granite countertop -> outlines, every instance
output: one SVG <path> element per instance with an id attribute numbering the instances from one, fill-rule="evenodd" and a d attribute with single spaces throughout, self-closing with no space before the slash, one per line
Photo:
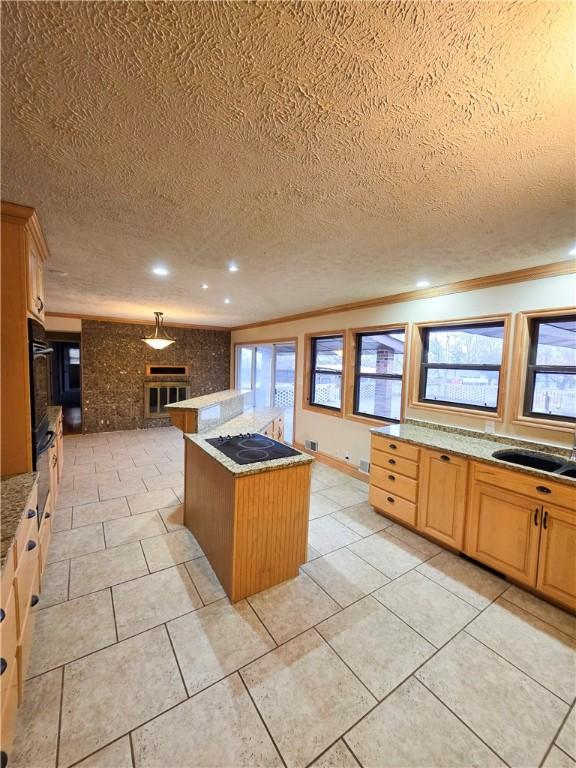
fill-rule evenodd
<path id="1" fill-rule="evenodd" d="M 208 443 L 206 439 L 222 435 L 259 432 L 282 413 L 282 409 L 276 408 L 251 409 L 250 410 L 212 429 L 202 433 L 185 434 L 185 438 L 198 445 L 207 453 L 232 473 L 239 476 L 259 473 L 298 464 L 306 464 L 314 461 L 313 457 L 304 453 L 295 456 L 243 465 L 238 464 Z"/>
<path id="2" fill-rule="evenodd" d="M 415 445 L 428 447 L 509 469 L 576 487 L 576 479 L 542 470 L 510 463 L 493 457 L 492 453 L 508 446 L 512 449 L 517 448 L 527 448 L 526 441 L 506 439 L 505 443 L 501 441 L 470 430 L 450 430 L 444 427 L 421 426 L 413 423 L 404 423 L 371 429 L 372 434 L 394 437 Z M 529 450 L 553 456 L 564 462 L 568 459 L 562 449 L 555 452 L 555 447 L 531 442 Z"/>
<path id="3" fill-rule="evenodd" d="M 48 424 L 48 430 L 55 431 L 57 422 L 60 415 L 62 411 L 62 406 L 58 405 L 53 406 L 48 406 L 47 410 Z"/>
<path id="4" fill-rule="evenodd" d="M 1 528 L 0 539 L 0 569 L 4 567 L 7 555 L 14 540 L 15 534 L 25 509 L 27 500 L 37 481 L 37 472 L 31 472 L 0 479 L 0 524 Z"/>
<path id="5" fill-rule="evenodd" d="M 224 402 L 230 399 L 241 396 L 243 394 L 240 390 L 234 389 L 230 389 L 177 402 L 168 405 L 167 410 L 177 409 L 190 410 L 197 410 Z"/>

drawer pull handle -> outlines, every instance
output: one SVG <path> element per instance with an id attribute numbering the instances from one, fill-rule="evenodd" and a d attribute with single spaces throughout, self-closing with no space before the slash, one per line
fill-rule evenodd
<path id="1" fill-rule="evenodd" d="M 8 764 L 8 756 L 7 754 L 3 749 L 0 753 L 0 768 L 5 768 Z"/>
<path id="2" fill-rule="evenodd" d="M 394 465 L 396 464 L 396 460 L 392 459 L 389 459 L 388 462 L 390 465 Z"/>
<path id="3" fill-rule="evenodd" d="M 534 511 L 534 525 L 537 526 L 538 524 L 538 518 L 539 508 L 536 508 Z"/>
<path id="4" fill-rule="evenodd" d="M 5 612 L 4 609 L 0 608 L 0 623 L 4 620 L 5 616 Z"/>
<path id="5" fill-rule="evenodd" d="M 536 489 L 539 493 L 548 494 L 552 493 L 551 492 L 551 491 L 548 487 L 544 486 L 537 486 Z"/>
<path id="6" fill-rule="evenodd" d="M 440 456 L 440 459 L 443 461 L 448 462 L 450 461 L 450 457 L 447 455 L 444 454 Z"/>
<path id="7" fill-rule="evenodd" d="M 35 607 L 38 603 L 40 599 L 38 595 L 34 594 L 31 596 L 30 605 L 31 607 Z"/>
<path id="8" fill-rule="evenodd" d="M 2 675 L 5 671 L 8 665 L 7 661 L 2 657 L 0 660 L 0 675 Z"/>
<path id="9" fill-rule="evenodd" d="M 51 513 L 50 512 L 46 512 L 45 514 L 45 518 L 48 519 L 51 517 Z"/>
<path id="10" fill-rule="evenodd" d="M 396 481 L 394 480 L 396 479 L 394 475 L 388 475 L 388 480 L 392 481 Z"/>
<path id="11" fill-rule="evenodd" d="M 29 540 L 26 545 L 26 550 L 28 551 L 32 551 L 37 545 L 37 543 L 33 540 Z"/>
<path id="12" fill-rule="evenodd" d="M 544 511 L 544 513 L 542 523 L 542 527 L 545 529 L 547 529 L 548 512 L 546 511 Z"/>
<path id="13" fill-rule="evenodd" d="M 394 503 L 395 501 L 394 497 L 389 496 L 388 495 L 387 500 L 389 503 Z"/>
<path id="14" fill-rule="evenodd" d="M 31 509 L 27 511 L 27 518 L 30 519 L 36 516 L 36 510 L 32 509 Z"/>
<path id="15" fill-rule="evenodd" d="M 397 450 L 397 445 L 392 443 L 390 445 L 389 443 L 389 448 L 393 450 Z"/>

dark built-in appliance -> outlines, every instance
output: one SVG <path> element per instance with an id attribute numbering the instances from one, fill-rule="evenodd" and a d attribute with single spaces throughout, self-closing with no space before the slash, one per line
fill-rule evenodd
<path id="1" fill-rule="evenodd" d="M 48 429 L 48 419 L 47 415 L 49 386 L 48 357 L 53 351 L 47 342 L 44 327 L 37 321 L 29 319 L 28 324 L 31 413 L 32 435 L 32 460 L 33 468 L 38 474 L 38 523 L 42 518 L 49 490 L 49 475 L 48 450 L 54 444 L 56 437 L 55 432 Z"/>
<path id="2" fill-rule="evenodd" d="M 259 433 L 249 433 L 233 436 L 228 435 L 205 440 L 238 464 L 242 465 L 300 455 L 300 452 L 284 444 Z"/>

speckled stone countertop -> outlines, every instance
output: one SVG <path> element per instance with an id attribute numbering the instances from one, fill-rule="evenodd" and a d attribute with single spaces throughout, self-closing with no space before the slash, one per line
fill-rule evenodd
<path id="1" fill-rule="evenodd" d="M 186 438 L 198 445 L 207 453 L 232 473 L 239 476 L 259 473 L 298 464 L 306 464 L 314 461 L 313 457 L 307 454 L 301 453 L 295 456 L 243 465 L 237 463 L 206 442 L 206 438 L 212 438 L 221 435 L 235 435 L 243 433 L 260 432 L 276 418 L 282 414 L 282 410 L 277 408 L 250 410 L 206 432 L 199 434 L 185 434 Z"/>
<path id="2" fill-rule="evenodd" d="M 48 426 L 48 430 L 55 431 L 56 425 L 59 417 L 62 411 L 62 406 L 58 405 L 54 406 L 50 406 L 47 408 Z"/>
<path id="3" fill-rule="evenodd" d="M 510 469 L 527 474 L 544 478 L 576 487 L 576 479 L 567 476 L 510 463 L 493 457 L 493 452 L 504 449 L 502 441 L 493 440 L 483 434 L 469 430 L 467 435 L 464 430 L 451 431 L 444 427 L 440 429 L 428 425 L 422 426 L 410 422 L 378 428 L 371 429 L 372 434 L 394 437 L 415 445 L 429 447 L 468 458 Z M 555 453 L 554 446 L 531 443 L 530 451 L 544 453 L 557 458 L 561 461 L 566 461 L 566 456 L 562 453 Z M 526 441 L 517 441 L 516 448 L 526 448 Z M 505 442 L 511 449 L 515 447 L 515 443 L 510 439 Z"/>
<path id="4" fill-rule="evenodd" d="M 0 539 L 0 570 L 4 567 L 7 555 L 14 540 L 17 528 L 24 512 L 27 500 L 37 481 L 37 472 L 31 472 L 0 479 L 0 524 L 1 528 Z"/>
<path id="5" fill-rule="evenodd" d="M 195 410 L 211 406 L 242 395 L 241 390 L 231 389 L 226 390 L 173 403 L 168 406 L 170 410 L 174 409 Z"/>

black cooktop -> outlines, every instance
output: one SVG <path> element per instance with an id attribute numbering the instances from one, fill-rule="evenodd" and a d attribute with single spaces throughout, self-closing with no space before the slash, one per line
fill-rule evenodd
<path id="1" fill-rule="evenodd" d="M 228 435 L 207 439 L 208 443 L 219 450 L 238 464 L 244 465 L 257 462 L 266 461 L 300 455 L 299 451 L 295 450 L 284 444 L 259 433 L 249 433 L 232 436 Z"/>

